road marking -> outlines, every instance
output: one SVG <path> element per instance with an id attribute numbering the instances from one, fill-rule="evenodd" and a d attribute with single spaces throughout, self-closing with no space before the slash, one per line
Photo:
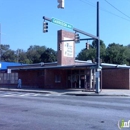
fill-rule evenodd
<path id="1" fill-rule="evenodd" d="M 5 97 L 10 96 L 16 96 L 13 94 L 4 94 L 6 95 L 1 95 Z"/>
<path id="2" fill-rule="evenodd" d="M 49 94 L 51 93 L 47 94 L 35 93 L 12 93 L 8 92 L 10 93 L 7 93 L 3 94 L 5 93 L 0 94 L 0 97 L 37 97 L 50 96 L 61 96 L 62 94 L 55 93 L 53 94 Z"/>

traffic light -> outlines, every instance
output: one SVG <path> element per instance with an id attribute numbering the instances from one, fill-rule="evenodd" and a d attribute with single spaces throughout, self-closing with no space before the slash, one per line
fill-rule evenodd
<path id="1" fill-rule="evenodd" d="M 48 23 L 47 22 L 43 22 L 43 33 L 49 32 L 48 31 Z"/>
<path id="2" fill-rule="evenodd" d="M 60 8 L 64 9 L 64 0 L 57 0 L 59 4 L 58 5 L 57 7 Z"/>
<path id="3" fill-rule="evenodd" d="M 75 32 L 75 43 L 79 43 L 80 42 L 80 38 L 79 34 L 76 34 Z"/>
<path id="4" fill-rule="evenodd" d="M 89 43 L 86 43 L 86 49 L 89 50 Z"/>

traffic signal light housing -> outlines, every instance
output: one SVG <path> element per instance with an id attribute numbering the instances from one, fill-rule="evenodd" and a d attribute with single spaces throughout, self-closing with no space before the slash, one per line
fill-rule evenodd
<path id="1" fill-rule="evenodd" d="M 43 22 L 43 33 L 49 32 L 48 31 L 48 23 L 47 22 Z"/>
<path id="2" fill-rule="evenodd" d="M 76 34 L 75 32 L 75 43 L 79 43 L 80 42 L 80 38 L 79 34 Z"/>
<path id="3" fill-rule="evenodd" d="M 60 8 L 64 9 L 64 0 L 57 0 L 59 4 L 58 5 L 57 7 Z"/>
<path id="4" fill-rule="evenodd" d="M 89 43 L 86 43 L 86 49 L 89 50 Z"/>

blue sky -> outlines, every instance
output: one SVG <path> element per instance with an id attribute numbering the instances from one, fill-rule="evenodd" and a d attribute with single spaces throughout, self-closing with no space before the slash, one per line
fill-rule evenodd
<path id="1" fill-rule="evenodd" d="M 44 45 L 55 50 L 57 49 L 57 30 L 61 29 L 66 30 L 73 32 L 73 30 L 65 28 L 49 22 L 49 26 L 48 33 L 43 33 L 42 30 L 43 19 L 41 18 L 44 16 L 51 18 L 53 17 L 61 20 L 71 24 L 76 28 L 80 29 L 91 34 L 96 35 L 96 0 L 65 0 L 65 9 L 58 9 L 57 7 L 58 3 L 57 0 L 4 0 L 0 0 L 0 13 L 1 35 L 1 44 L 9 44 L 11 49 L 15 50 L 20 49 L 27 50 L 30 45 L 40 45 L 40 46 Z M 130 0 L 106 0 L 116 7 L 125 14 L 129 16 L 127 17 L 116 10 L 111 6 L 104 0 L 99 0 L 100 4 L 100 37 L 104 42 L 107 46 L 108 44 L 113 42 L 121 44 L 126 45 L 130 44 L 130 11 L 129 12 L 130 4 Z M 85 48 L 85 41 L 83 41 L 76 45 L 76 56 L 81 50 L 81 49 Z M 81 38 L 86 38 L 86 36 L 80 35 Z M 119 17 L 115 16 L 118 15 Z"/>

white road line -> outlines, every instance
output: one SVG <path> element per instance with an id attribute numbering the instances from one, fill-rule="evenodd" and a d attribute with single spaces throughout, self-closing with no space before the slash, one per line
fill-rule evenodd
<path id="1" fill-rule="evenodd" d="M 15 94 L 3 94 L 5 95 L 0 95 L 5 97 L 10 96 L 15 96 Z"/>
<path id="2" fill-rule="evenodd" d="M 46 94 L 32 93 L 6 93 L 8 94 L 4 94 L 0 95 L 0 97 L 14 97 L 12 96 L 17 97 L 32 97 L 45 96 L 61 96 L 63 94 Z"/>
<path id="3" fill-rule="evenodd" d="M 32 96 L 38 96 L 42 94 L 40 94 L 35 94 Z"/>

